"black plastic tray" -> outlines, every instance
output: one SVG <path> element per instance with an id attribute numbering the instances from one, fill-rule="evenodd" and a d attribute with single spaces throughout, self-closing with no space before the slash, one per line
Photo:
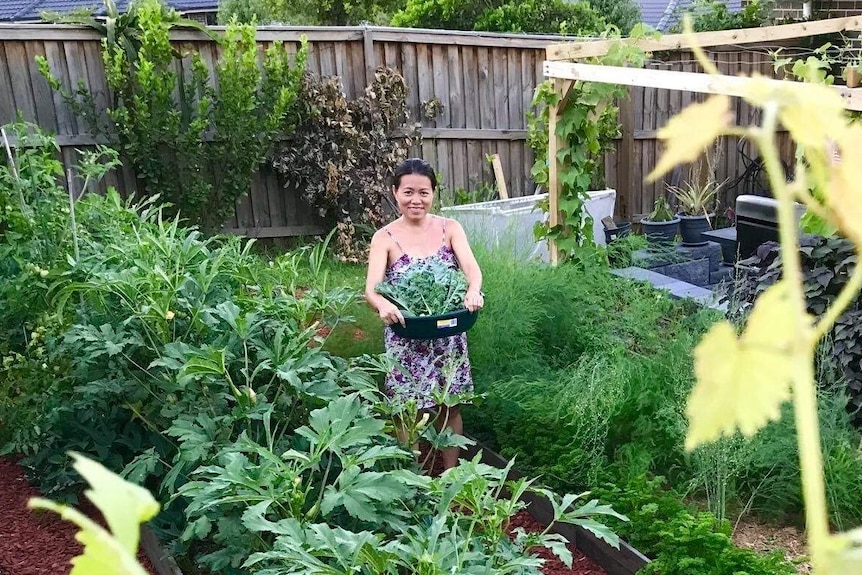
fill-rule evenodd
<path id="1" fill-rule="evenodd" d="M 422 340 L 448 337 L 462 333 L 470 329 L 476 322 L 479 311 L 473 312 L 463 309 L 454 312 L 433 316 L 405 317 L 405 326 L 397 323 L 390 325 L 395 334 L 407 339 L 415 339 Z"/>

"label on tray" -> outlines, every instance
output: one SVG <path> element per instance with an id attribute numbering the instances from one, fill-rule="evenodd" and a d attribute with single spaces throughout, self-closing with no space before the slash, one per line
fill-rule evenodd
<path id="1" fill-rule="evenodd" d="M 438 329 L 451 328 L 457 327 L 458 322 L 457 318 L 450 318 L 452 319 L 441 320 L 437 320 L 436 324 Z"/>

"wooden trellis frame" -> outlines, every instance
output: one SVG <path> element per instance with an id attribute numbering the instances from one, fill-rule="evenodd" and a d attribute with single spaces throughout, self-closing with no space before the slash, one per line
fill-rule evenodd
<path id="1" fill-rule="evenodd" d="M 758 28 L 696 33 L 690 36 L 679 34 L 647 39 L 633 40 L 628 39 L 558 43 L 546 47 L 546 59 L 543 65 L 544 76 L 553 80 L 554 91 L 559 96 L 558 101 L 549 111 L 549 140 L 548 144 L 549 172 L 549 223 L 552 227 L 559 224 L 560 216 L 558 205 L 560 186 L 558 176 L 560 165 L 556 155 L 562 144 L 555 132 L 559 111 L 565 107 L 571 89 L 575 81 L 584 81 L 734 96 L 738 96 L 753 79 L 746 77 L 666 70 L 655 70 L 595 65 L 579 63 L 575 60 L 605 55 L 611 47 L 621 42 L 642 48 L 646 52 L 687 49 L 693 46 L 708 47 L 771 42 L 833 33 L 862 31 L 862 17 L 847 17 L 833 19 Z M 843 86 L 832 86 L 845 100 L 845 107 L 850 110 L 862 110 L 862 88 L 850 88 Z M 550 263 L 555 266 L 559 261 L 559 252 L 555 241 L 549 240 Z M 767 80 L 781 84 L 785 80 Z"/>

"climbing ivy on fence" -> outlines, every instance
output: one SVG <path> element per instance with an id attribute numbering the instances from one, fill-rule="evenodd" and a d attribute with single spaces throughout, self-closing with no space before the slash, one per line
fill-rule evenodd
<path id="1" fill-rule="evenodd" d="M 625 88 L 617 85 L 580 82 L 574 84 L 563 108 L 558 112 L 557 133 L 563 143 L 556 155 L 562 166 L 558 175 L 560 186 L 559 199 L 560 223 L 552 227 L 546 222 L 536 224 L 536 238 L 555 240 L 563 259 L 573 258 L 581 247 L 593 245 L 593 223 L 584 209 L 590 187 L 602 185 L 603 174 L 602 157 L 612 146 L 614 139 L 619 136 L 618 109 L 612 102 L 626 94 Z M 549 179 L 548 142 L 549 110 L 560 101 L 553 88 L 553 80 L 538 85 L 532 104 L 539 109 L 537 113 L 528 113 L 528 143 L 536 157 L 531 173 L 536 184 L 547 188 Z M 621 43 L 614 46 L 605 56 L 589 59 L 588 63 L 616 66 L 643 66 L 647 55 L 639 48 Z M 644 38 L 650 34 L 647 28 L 639 25 L 632 30 L 631 38 Z M 619 36 L 612 28 L 603 35 L 609 37 Z M 547 213 L 549 206 L 546 200 L 541 207 Z"/>

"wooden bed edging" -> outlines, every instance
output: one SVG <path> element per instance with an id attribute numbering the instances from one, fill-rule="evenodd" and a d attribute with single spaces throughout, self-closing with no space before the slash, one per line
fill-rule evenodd
<path id="1" fill-rule="evenodd" d="M 142 525 L 140 539 L 141 547 L 153 566 L 157 575 L 184 575 L 173 558 L 165 550 L 161 545 L 156 536 L 146 525 Z"/>
<path id="2" fill-rule="evenodd" d="M 651 560 L 621 539 L 619 549 L 614 548 L 582 527 L 569 524 L 558 524 L 552 530 L 562 535 L 605 570 L 608 575 L 634 575 Z M 548 525 L 553 519 L 553 509 L 548 499 L 528 492 L 523 499 L 528 505 L 527 511 L 541 524 Z M 481 461 L 488 465 L 503 469 L 509 462 L 498 454 L 482 446 L 477 443 L 466 450 L 468 458 L 472 458 L 481 451 Z M 525 476 L 513 469 L 509 475 L 510 479 L 518 479 Z"/>

